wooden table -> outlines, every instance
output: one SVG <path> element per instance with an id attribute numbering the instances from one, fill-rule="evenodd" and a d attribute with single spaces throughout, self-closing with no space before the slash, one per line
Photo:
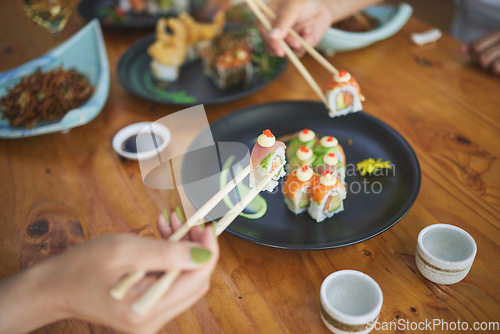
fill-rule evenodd
<path id="1" fill-rule="evenodd" d="M 500 238 L 499 227 L 500 205 L 500 79 L 471 66 L 458 51 L 459 42 L 446 35 L 435 44 L 419 47 L 410 43 L 409 34 L 429 29 L 426 24 L 413 17 L 404 28 L 393 37 L 362 50 L 336 55 L 330 59 L 336 67 L 349 69 L 359 81 L 366 97 L 365 111 L 389 124 L 405 137 L 417 154 L 422 169 L 422 183 L 418 199 L 405 217 L 391 229 L 372 239 L 344 248 L 320 251 L 289 251 L 256 245 L 227 234 L 220 236 L 221 257 L 212 279 L 212 289 L 200 302 L 166 326 L 164 333 L 327 333 L 319 314 L 319 290 L 322 280 L 332 272 L 343 269 L 359 270 L 373 277 L 383 289 L 384 301 L 380 322 L 402 319 L 417 323 L 439 319 L 448 322 L 500 322 Z M 147 32 L 127 33 L 104 31 L 111 70 L 110 96 L 100 115 L 91 123 L 68 132 L 14 140 L 0 140 L 0 245 L 0 278 L 5 278 L 41 258 L 61 251 L 71 245 L 104 233 L 134 231 L 142 235 L 157 234 L 153 222 L 163 208 L 174 208 L 179 201 L 177 191 L 153 190 L 143 185 L 137 162 L 120 160 L 111 147 L 111 138 L 122 126 L 139 121 L 154 121 L 180 108 L 155 104 L 127 93 L 119 84 L 115 70 L 119 58 L 128 47 Z M 478 251 L 472 270 L 462 282 L 448 286 L 435 284 L 425 279 L 417 270 L 414 258 L 417 235 L 423 227 L 438 222 L 450 223 L 466 229 L 476 239 Z M 0 8 L 0 71 L 10 69 L 44 53 L 70 36 L 85 23 L 76 13 L 60 36 L 53 37 L 26 18 L 15 1 L 3 1 Z M 293 67 L 289 66 L 282 76 L 258 93 L 234 102 L 205 107 L 210 122 L 249 105 L 278 100 L 316 99 L 315 95 Z M 67 320 L 45 327 L 39 332 L 64 333 L 111 332 L 107 328 L 77 320 Z M 42 239 L 28 235 L 30 225 L 42 216 L 50 222 L 49 231 Z M 306 56 L 303 61 L 320 83 L 328 77 L 318 65 Z"/>

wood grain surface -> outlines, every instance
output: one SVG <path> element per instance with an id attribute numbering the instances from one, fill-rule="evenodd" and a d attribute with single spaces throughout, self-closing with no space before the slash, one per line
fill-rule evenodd
<path id="1" fill-rule="evenodd" d="M 390 125 L 405 137 L 417 154 L 422 169 L 422 183 L 418 199 L 405 217 L 391 229 L 372 239 L 344 248 L 320 251 L 291 251 L 255 245 L 227 234 L 220 236 L 221 257 L 213 276 L 210 292 L 192 308 L 167 325 L 162 333 L 327 333 L 319 312 L 319 290 L 322 280 L 332 272 L 343 269 L 359 270 L 373 277 L 383 289 L 384 303 L 379 321 L 386 322 L 402 319 L 412 322 L 423 322 L 438 319 L 448 322 L 500 322 L 500 226 L 500 79 L 475 68 L 458 50 L 460 43 L 446 34 L 437 43 L 421 47 L 411 44 L 409 34 L 431 28 L 413 17 L 395 36 L 364 49 L 335 55 L 329 59 L 336 67 L 349 70 L 358 80 L 366 97 L 363 110 Z M 181 108 L 152 103 L 127 93 L 117 81 L 116 64 L 129 45 L 151 31 L 127 32 L 105 30 L 104 34 L 111 71 L 111 81 L 109 99 L 99 116 L 89 124 L 62 133 L 0 141 L 0 279 L 9 276 L 44 257 L 60 252 L 74 244 L 105 233 L 132 231 L 141 235 L 158 235 L 154 223 L 159 212 L 165 208 L 173 209 L 179 202 L 177 191 L 155 190 L 144 187 L 137 162 L 120 160 L 111 147 L 112 136 L 125 125 L 139 121 L 154 121 Z M 418 233 L 423 227 L 438 222 L 454 224 L 468 231 L 475 238 L 478 248 L 477 256 L 469 275 L 461 282 L 449 286 L 434 284 L 423 277 L 417 270 L 414 255 Z M 75 13 L 61 35 L 52 36 L 25 17 L 18 1 L 0 1 L 0 72 L 15 67 L 40 55 L 64 41 L 86 23 Z M 316 100 L 316 96 L 291 65 L 278 79 L 256 94 L 233 102 L 205 107 L 210 122 L 241 108 L 255 104 L 279 100 Z M 37 333 L 113 333 L 112 329 L 74 319 L 69 319 L 41 328 Z M 307 55 L 302 61 L 320 83 L 327 81 L 327 73 Z M 405 330 L 392 330 L 379 333 L 401 333 Z"/>

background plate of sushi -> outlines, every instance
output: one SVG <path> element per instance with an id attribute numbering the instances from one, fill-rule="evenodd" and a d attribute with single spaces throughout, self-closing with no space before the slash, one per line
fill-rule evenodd
<path id="1" fill-rule="evenodd" d="M 137 9 L 133 8 L 129 0 L 82 0 L 78 6 L 78 13 L 89 21 L 97 17 L 103 27 L 107 27 L 123 29 L 154 28 L 158 19 L 162 16 L 176 15 L 179 11 L 171 1 L 153 0 L 142 0 L 137 2 L 141 8 Z M 185 10 L 183 7 L 181 10 Z"/>
<path id="2" fill-rule="evenodd" d="M 169 83 L 156 80 L 152 73 L 150 66 L 152 59 L 147 51 L 149 46 L 155 41 L 155 37 L 153 33 L 132 45 L 121 57 L 117 67 L 117 71 L 120 82 L 125 89 L 134 94 L 151 101 L 164 104 L 177 105 L 212 104 L 228 102 L 250 95 L 263 88 L 279 76 L 285 68 L 287 63 L 285 59 L 272 58 L 272 65 L 265 73 L 260 70 L 259 66 L 254 64 L 254 74 L 250 83 L 246 86 L 237 86 L 222 90 L 217 87 L 204 72 L 202 60 L 197 60 L 182 66 L 177 81 Z"/>
<path id="3" fill-rule="evenodd" d="M 240 110 L 218 120 L 210 126 L 215 142 L 240 142 L 251 150 L 258 135 L 265 129 L 270 128 L 277 138 L 296 133 L 305 128 L 313 129 L 317 135 L 334 135 L 344 148 L 348 172 L 346 177 L 347 187 L 347 197 L 344 201 L 344 211 L 317 224 L 307 213 L 296 215 L 286 207 L 281 190 L 282 184 L 278 185 L 276 193 L 260 193 L 267 203 L 267 212 L 259 219 L 255 220 L 239 217 L 228 227 L 227 232 L 251 242 L 272 247 L 299 250 L 315 250 L 342 247 L 360 242 L 380 234 L 398 222 L 410 209 L 417 197 L 420 188 L 421 174 L 417 158 L 411 147 L 402 136 L 389 126 L 374 117 L 362 112 L 351 114 L 343 117 L 331 118 L 322 103 L 310 101 L 289 101 L 257 105 Z M 182 166 L 182 180 L 186 194 L 196 208 L 206 203 L 205 195 L 191 187 L 192 181 L 208 178 L 221 167 L 217 162 L 212 166 L 207 162 L 210 149 L 197 151 L 185 156 Z M 371 157 L 390 161 L 394 168 L 383 175 L 370 175 L 362 176 L 353 169 L 356 163 Z M 216 193 L 219 186 L 219 180 L 213 180 L 207 193 Z M 235 149 L 236 162 L 243 158 L 241 150 Z M 225 152 L 220 157 L 222 165 L 230 152 Z"/>

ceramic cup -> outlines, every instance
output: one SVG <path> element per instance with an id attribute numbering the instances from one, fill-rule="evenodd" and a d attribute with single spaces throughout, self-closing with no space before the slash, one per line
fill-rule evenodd
<path id="1" fill-rule="evenodd" d="M 418 270 L 422 273 L 422 275 L 431 281 L 440 284 L 452 284 L 461 281 L 468 273 L 472 265 L 477 251 L 477 247 L 473 238 L 464 230 L 455 226 L 447 224 L 433 224 L 423 229 L 419 234 L 415 258 Z"/>
<path id="2" fill-rule="evenodd" d="M 383 294 L 378 284 L 369 276 L 361 272 L 352 270 L 342 270 L 330 274 L 322 283 L 320 292 L 321 306 L 321 316 L 323 321 L 329 330 L 338 334 L 355 333 L 360 334 L 369 333 L 376 324 L 383 302 Z"/>

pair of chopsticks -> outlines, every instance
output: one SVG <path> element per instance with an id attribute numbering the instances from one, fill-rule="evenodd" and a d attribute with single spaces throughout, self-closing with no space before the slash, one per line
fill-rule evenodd
<path id="1" fill-rule="evenodd" d="M 315 92 L 328 109 L 330 109 L 326 98 L 323 92 L 311 75 L 284 40 L 278 40 L 279 44 L 284 50 L 286 55 Z M 266 5 L 262 0 L 245 0 L 252 11 L 261 23 L 267 30 L 271 31 L 272 26 L 268 19 L 264 14 L 275 20 L 276 16 L 273 10 Z M 326 69 L 331 73 L 338 76 L 339 71 L 297 33 L 291 28 L 288 33 L 297 39 L 308 53 Z"/>
<path id="2" fill-rule="evenodd" d="M 170 236 L 169 241 L 179 241 L 188 233 L 191 227 L 199 223 L 219 202 L 249 174 L 251 170 L 250 164 L 237 175 L 208 201 L 196 212 L 176 231 Z M 142 296 L 137 299 L 132 306 L 133 311 L 139 314 L 145 314 L 161 299 L 181 273 L 181 270 L 172 270 L 162 275 L 158 280 L 149 287 Z M 253 188 L 215 224 L 215 232 L 218 237 L 232 222 L 250 203 L 262 190 L 271 179 L 276 174 L 272 172 L 264 178 Z M 119 301 L 124 299 L 129 290 L 145 276 L 147 272 L 143 270 L 138 270 L 128 275 L 109 291 L 112 298 Z M 274 170 L 279 170 L 283 164 L 279 164 Z"/>

